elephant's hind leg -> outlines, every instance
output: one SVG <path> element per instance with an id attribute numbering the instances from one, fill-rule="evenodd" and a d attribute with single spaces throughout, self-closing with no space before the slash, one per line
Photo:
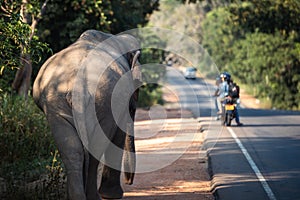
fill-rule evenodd
<path id="1" fill-rule="evenodd" d="M 93 155 L 89 154 L 88 172 L 87 177 L 87 186 L 86 188 L 87 200 L 101 199 L 99 194 L 97 190 L 97 174 L 98 166 L 99 162 Z"/>
<path id="2" fill-rule="evenodd" d="M 99 193 L 100 193 L 102 198 L 107 199 L 119 199 L 123 197 L 123 190 L 120 183 L 121 164 L 122 164 L 123 151 L 125 140 L 125 133 L 123 132 L 118 128 L 117 132 L 115 136 L 106 151 L 104 155 L 105 155 L 105 162 L 108 163 L 103 166 L 103 170 L 101 184 L 99 189 Z"/>
<path id="3" fill-rule="evenodd" d="M 123 196 L 123 190 L 120 184 L 120 171 L 112 168 L 108 166 L 104 165 L 103 167 L 103 171 L 101 185 L 99 191 L 100 194 L 102 198 L 107 199 L 121 199 Z"/>
<path id="4" fill-rule="evenodd" d="M 86 198 L 84 187 L 83 176 L 84 152 L 83 146 L 81 141 L 76 131 L 76 130 L 70 122 L 64 118 L 57 115 L 52 116 L 48 116 L 50 127 L 62 159 L 66 169 L 67 177 L 67 183 L 68 199 L 73 200 L 85 200 Z"/>

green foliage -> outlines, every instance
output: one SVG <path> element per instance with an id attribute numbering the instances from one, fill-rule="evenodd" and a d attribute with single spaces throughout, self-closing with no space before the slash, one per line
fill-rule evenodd
<path id="1" fill-rule="evenodd" d="M 142 67 L 141 68 L 143 76 L 144 85 L 140 88 L 139 92 L 139 96 L 138 107 L 149 107 L 156 104 L 163 104 L 162 95 L 162 91 L 161 87 L 158 83 L 165 75 L 166 71 L 164 66 L 158 64 L 158 66 L 156 63 L 160 63 L 163 58 L 163 52 L 162 50 L 152 49 L 143 49 L 141 60 Z M 151 64 L 151 63 L 155 63 L 155 64 Z"/>
<path id="2" fill-rule="evenodd" d="M 22 44 L 26 44 L 27 43 L 26 38 L 27 37 L 30 30 L 29 26 L 21 22 L 18 15 L 13 15 L 9 17 L 9 22 L 6 22 L 4 18 L 0 17 L 0 29 L 2 30 L 0 36 L 0 51 L 2 52 L 0 56 L 0 65 L 1 69 L 0 74 L 3 74 L 5 67 L 12 68 L 10 69 L 16 68 L 19 66 L 20 62 L 19 56 L 21 51 L 21 48 Z"/>
<path id="3" fill-rule="evenodd" d="M 107 19 L 108 13 L 110 9 L 106 2 L 98 0 L 97 1 L 65 0 L 67 1 L 54 0 L 50 0 L 47 6 L 46 11 L 43 17 L 38 25 L 38 34 L 43 41 L 47 41 L 54 52 L 56 52 L 66 47 L 76 40 L 81 34 L 83 32 L 88 29 L 96 29 L 101 30 L 108 31 L 109 24 L 112 22 Z"/>
<path id="4" fill-rule="evenodd" d="M 153 105 L 158 104 L 162 105 L 163 104 L 162 95 L 163 94 L 162 91 L 161 86 L 160 86 L 156 84 L 148 84 L 145 86 L 140 88 L 139 92 L 139 96 L 138 107 L 149 107 Z"/>
<path id="5" fill-rule="evenodd" d="M 7 73 L 12 69 L 20 67 L 20 54 L 22 49 L 24 53 L 29 53 L 31 57 L 33 66 L 33 80 L 37 73 L 39 67 L 44 60 L 52 54 L 47 44 L 48 43 L 53 51 L 56 52 L 66 47 L 76 40 L 86 29 L 95 29 L 113 33 L 117 33 L 146 24 L 151 13 L 158 7 L 158 1 L 145 0 L 141 1 L 136 1 L 132 0 L 128 1 L 118 0 L 114 1 L 90 0 L 85 1 L 79 0 L 69 0 L 65 1 L 55 0 L 49 0 L 46 6 L 46 12 L 40 15 L 41 7 L 45 0 L 34 0 L 26 1 L 26 11 L 30 19 L 29 23 L 35 19 L 39 19 L 37 30 L 31 30 L 30 24 L 23 23 L 20 15 L 22 0 L 9 0 L 5 1 L 1 1 L 0 20 L 0 51 L 2 52 L 0 56 L 0 77 L 5 73 L 5 77 L 1 80 L 0 91 L 9 91 L 10 83 L 14 78 L 14 73 Z M 34 31 L 38 34 L 30 38 L 31 31 Z"/>
<path id="6" fill-rule="evenodd" d="M 159 1 L 145 0 L 136 1 L 136 0 L 115 0 L 110 2 L 111 6 L 110 4 L 111 10 L 110 15 L 108 15 L 108 19 L 112 22 L 110 25 L 109 31 L 112 33 L 118 33 L 131 29 L 146 25 L 148 21 L 150 16 L 154 10 L 158 9 Z"/>
<path id="7" fill-rule="evenodd" d="M 2 95 L 4 93 L 12 93 L 12 89 L 11 87 L 14 77 L 16 70 L 17 69 L 12 69 L 4 68 L 3 72 L 4 73 L 0 74 L 0 95 Z"/>
<path id="8" fill-rule="evenodd" d="M 230 71 L 241 80 L 248 85 L 254 88 L 253 92 L 255 96 L 265 99 L 268 99 L 276 108 L 285 109 L 299 109 L 300 107 L 299 101 L 297 101 L 297 95 L 300 91 L 296 88 L 299 82 L 300 72 L 299 66 L 300 62 L 299 56 L 300 52 L 298 47 L 299 45 L 291 38 L 285 39 L 281 34 L 272 35 L 261 33 L 249 33 L 244 40 L 237 41 L 233 48 L 233 52 L 235 52 L 235 57 L 232 62 L 229 63 L 228 71 Z"/>
<path id="9" fill-rule="evenodd" d="M 51 156 L 50 153 L 55 151 L 56 148 L 44 115 L 37 107 L 31 97 L 26 101 L 20 97 L 13 97 L 3 93 L 0 97 L 1 106 L 0 104 L 0 154 L 1 158 L 0 167 L 0 177 L 3 178 L 6 185 L 6 194 L 19 196 L 18 191 L 23 191 L 25 186 L 29 183 L 40 179 L 42 174 L 46 174 L 46 166 L 50 161 Z M 0 193 L 3 195 L 3 191 L 0 191 Z"/>
<path id="10" fill-rule="evenodd" d="M 159 27 L 176 30 L 178 32 L 183 33 L 191 37 L 197 41 L 202 41 L 202 34 L 201 19 L 204 18 L 205 12 L 204 7 L 201 3 L 191 4 L 182 4 L 177 0 L 170 0 L 168 1 L 162 1 L 160 4 L 160 10 L 153 13 L 153 15 L 151 16 L 149 24 L 150 26 Z"/>
<path id="11" fill-rule="evenodd" d="M 56 52 L 66 47 L 76 40 L 81 34 L 83 32 L 88 29 L 94 29 L 115 34 L 125 31 L 129 29 L 136 28 L 140 25 L 145 25 L 148 19 L 149 14 L 155 9 L 157 9 L 158 3 L 148 0 L 139 1 L 131 0 L 124 1 L 122 0 L 106 1 L 96 0 L 98 1 L 90 0 L 85 1 L 79 0 L 68 0 L 64 1 L 56 0 L 50 0 L 47 6 L 47 9 L 45 15 L 39 24 L 38 34 L 42 39 L 43 41 L 47 41 L 50 45 L 54 52 Z"/>
<path id="12" fill-rule="evenodd" d="M 294 31 L 299 33 L 300 29 L 299 25 L 300 21 L 299 17 L 300 9 L 300 2 L 297 0 L 248 0 L 241 4 L 237 3 L 236 4 L 232 4 L 228 7 L 228 11 L 233 15 L 232 19 L 234 23 L 239 25 L 240 29 L 249 32 L 255 32 L 257 29 L 260 32 L 271 34 L 275 33 L 276 31 L 280 31 L 284 35 L 293 34 Z"/>
<path id="13" fill-rule="evenodd" d="M 21 5 L 21 1 L 5 1 L 1 3 L 0 22 L 0 49 L 1 53 L 0 58 L 0 92 L 6 92 L 10 90 L 10 84 L 14 77 L 14 72 L 10 72 L 20 67 L 21 59 L 20 61 L 21 52 L 25 54 L 29 54 L 31 58 L 30 62 L 34 64 L 38 64 L 44 57 L 44 53 L 51 52 L 47 44 L 39 41 L 39 38 L 36 36 L 31 36 L 32 30 L 29 24 L 24 23 L 19 13 Z M 31 4 L 27 5 L 29 13 L 33 15 L 37 15 L 39 7 L 38 1 L 31 1 Z"/>
<path id="14" fill-rule="evenodd" d="M 64 169 L 62 163 L 61 159 L 60 161 L 60 156 L 58 152 L 58 150 L 57 149 L 53 155 L 53 157 L 51 165 L 52 166 L 48 165 L 46 167 L 48 171 L 48 176 L 46 182 L 45 194 L 50 194 L 53 199 L 66 199 L 65 185 L 66 181 L 66 177 L 64 173 Z"/>
<path id="15" fill-rule="evenodd" d="M 299 53 L 300 29 L 300 21 L 298 17 L 300 14 L 300 3 L 296 0 L 287 0 L 283 1 L 279 0 L 274 1 L 270 0 L 263 1 L 257 0 L 249 0 L 242 3 L 232 3 L 225 7 L 220 7 L 209 12 L 203 24 L 203 32 L 204 44 L 210 54 L 214 59 L 220 70 L 225 70 L 231 72 L 233 76 L 245 84 L 252 88 L 253 94 L 259 98 L 269 101 L 273 107 L 281 109 L 300 109 L 299 103 L 300 51 Z"/>
<path id="16" fill-rule="evenodd" d="M 1 135 L 2 139 L 0 141 L 2 142 L 1 147 L 1 154 L 2 160 L 10 162 L 25 158 L 28 159 L 33 159 L 47 155 L 50 153 L 49 149 L 44 147 L 53 148 L 52 137 L 49 133 L 49 129 L 46 122 L 44 114 L 40 111 L 31 98 L 25 101 L 23 98 L 17 96 L 15 97 L 5 94 L 0 96 L 1 107 L 0 108 L 1 117 L 0 120 Z M 20 139 L 17 144 L 13 144 L 14 139 Z M 25 151 L 16 151 L 22 149 Z"/>
<path id="17" fill-rule="evenodd" d="M 211 9 L 220 7 L 220 6 L 228 3 L 228 0 L 208 1 L 191 1 L 172 0 L 168 1 L 161 1 L 159 11 L 155 11 L 151 16 L 148 26 L 160 27 L 174 30 L 173 33 L 177 32 L 185 36 L 178 39 L 177 47 L 182 46 L 178 53 L 172 52 L 172 48 L 174 48 L 174 42 L 169 40 L 170 36 L 166 34 L 165 49 L 171 49 L 168 55 L 166 51 L 167 60 L 172 60 L 174 67 L 178 66 L 185 67 L 191 65 L 191 61 L 201 74 L 207 76 L 212 77 L 216 77 L 216 68 L 209 55 L 203 50 L 203 36 L 206 36 L 207 41 L 214 43 L 218 43 L 213 39 L 218 39 L 220 34 L 216 33 L 214 28 L 212 28 L 223 24 L 221 23 L 213 25 L 214 20 L 210 20 L 211 27 L 204 27 L 203 22 L 207 14 Z M 222 48 L 220 44 L 214 45 L 217 51 Z M 203 33 L 205 31 L 210 34 L 204 35 Z M 224 15 L 224 22 L 226 19 Z M 200 45 L 194 45 L 198 43 Z M 219 54 L 213 54 L 217 56 Z M 184 55 L 184 58 L 181 56 Z M 231 31 L 229 27 L 229 31 Z"/>
<path id="18" fill-rule="evenodd" d="M 162 104 L 162 93 L 161 86 L 157 83 L 165 77 L 166 70 L 164 65 L 159 64 L 164 60 L 165 52 L 161 49 L 156 48 L 165 46 L 164 42 L 151 31 L 147 32 L 140 32 L 144 30 L 139 30 L 139 40 L 141 41 L 142 51 L 140 62 L 142 66 L 141 67 L 143 77 L 142 77 L 144 84 L 141 89 L 140 87 L 138 107 L 149 107 L 156 104 Z"/>
<path id="19" fill-rule="evenodd" d="M 233 54 L 232 50 L 232 46 L 235 40 L 237 40 L 236 35 L 236 29 L 234 24 L 231 19 L 231 15 L 225 8 L 221 7 L 212 11 L 207 14 L 206 19 L 203 23 L 203 46 L 213 58 L 213 59 L 221 71 L 228 61 L 232 60 Z"/>
<path id="20" fill-rule="evenodd" d="M 2 74 L 5 68 L 12 68 L 10 69 L 16 68 L 20 66 L 20 57 L 21 49 L 23 49 L 24 53 L 28 53 L 31 55 L 33 63 L 38 63 L 42 57 L 42 53 L 46 50 L 48 50 L 47 44 L 39 42 L 37 37 L 33 37 L 31 41 L 29 37 L 31 30 L 29 25 L 22 22 L 18 15 L 12 15 L 6 20 L 0 17 L 0 28 L 2 31 L 0 35 L 0 51 L 2 52 L 0 58 L 0 65 L 1 69 L 0 74 Z"/>

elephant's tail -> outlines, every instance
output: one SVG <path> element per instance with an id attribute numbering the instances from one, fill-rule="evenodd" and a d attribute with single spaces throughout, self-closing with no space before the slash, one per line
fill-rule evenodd
<path id="1" fill-rule="evenodd" d="M 123 160 L 124 169 L 125 177 L 125 183 L 129 185 L 133 184 L 134 177 L 135 173 L 136 163 L 135 146 L 134 141 L 134 136 L 131 135 L 127 133 L 126 136 L 124 151 Z"/>

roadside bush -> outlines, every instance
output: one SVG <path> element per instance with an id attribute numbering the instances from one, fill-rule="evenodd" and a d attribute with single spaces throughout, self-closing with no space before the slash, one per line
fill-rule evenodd
<path id="1" fill-rule="evenodd" d="M 229 63 L 228 70 L 250 87 L 253 88 L 253 93 L 257 98 L 269 100 L 274 108 L 300 110 L 299 97 L 299 88 L 299 78 L 300 70 L 299 66 L 300 62 L 299 55 L 300 50 L 299 43 L 295 43 L 293 38 L 285 38 L 279 34 L 271 35 L 256 32 L 251 34 L 246 34 L 246 39 L 236 42 L 232 49 L 235 53 L 235 59 Z"/>
<path id="2" fill-rule="evenodd" d="M 138 107 L 149 107 L 156 104 L 161 104 L 162 106 L 163 102 L 162 95 L 163 95 L 161 87 L 156 85 L 157 84 L 147 84 L 147 85 L 141 88 L 140 87 L 139 96 Z"/>
<path id="3" fill-rule="evenodd" d="M 143 49 L 141 60 L 142 67 L 141 68 L 143 76 L 142 78 L 144 82 L 144 86 L 139 89 L 139 94 L 138 107 L 151 107 L 152 105 L 159 104 L 163 104 L 162 94 L 162 90 L 160 85 L 155 83 L 158 83 L 164 79 L 166 74 L 166 70 L 164 66 L 159 64 L 160 63 L 164 60 L 164 53 L 162 50 L 150 49 Z"/>
<path id="4" fill-rule="evenodd" d="M 299 56 L 300 54 L 299 41 L 300 36 L 299 27 L 300 20 L 296 17 L 300 11 L 299 2 L 295 0 L 287 1 L 247 1 L 240 3 L 231 3 L 227 6 L 214 9 L 208 13 L 203 23 L 203 44 L 213 58 L 221 71 L 229 71 L 234 79 L 249 87 L 253 95 L 263 101 L 272 108 L 281 109 L 296 110 L 300 109 L 299 99 L 300 97 L 299 93 L 300 61 Z"/>
<path id="5" fill-rule="evenodd" d="M 44 115 L 34 103 L 32 98 L 28 96 L 28 101 L 18 96 L 14 97 L 4 93 L 2 93 L 0 97 L 0 154 L 1 158 L 0 167 L 0 199 L 40 199 L 42 192 L 37 189 L 41 186 L 38 182 L 47 176 L 47 173 L 51 175 L 51 172 L 47 171 L 46 166 L 50 164 L 53 156 L 51 154 L 56 148 Z M 34 185 L 30 187 L 34 182 L 36 182 Z"/>

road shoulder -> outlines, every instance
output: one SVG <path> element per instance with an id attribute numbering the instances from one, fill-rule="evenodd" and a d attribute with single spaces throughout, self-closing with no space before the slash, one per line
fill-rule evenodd
<path id="1" fill-rule="evenodd" d="M 211 192 L 210 184 L 211 184 L 207 169 L 207 160 L 200 157 L 201 148 L 203 143 L 204 137 L 197 119 L 193 118 L 189 111 L 184 111 L 186 117 L 181 119 L 176 115 L 179 111 L 175 109 L 170 109 L 166 111 L 169 118 L 164 121 L 164 126 L 161 130 L 157 131 L 157 134 L 149 137 L 146 140 L 142 138 L 136 140 L 137 155 L 141 155 L 145 152 L 156 152 L 158 160 L 154 163 L 142 157 L 138 157 L 137 160 L 150 165 L 164 162 L 164 160 L 160 160 L 161 151 L 167 149 L 175 154 L 179 152 L 181 153 L 175 161 L 159 169 L 144 173 L 137 173 L 135 177 L 134 184 L 130 186 L 126 185 L 123 186 L 125 191 L 124 199 L 157 199 L 170 200 L 179 199 L 202 200 L 213 200 L 214 198 Z M 138 110 L 137 112 L 138 120 L 137 118 L 136 129 L 145 130 L 149 129 L 149 123 L 155 124 L 159 124 L 159 121 L 155 120 L 144 120 L 147 116 L 145 110 Z M 174 137 L 183 137 L 179 140 L 174 139 Z M 190 135 L 192 135 L 192 141 L 190 140 Z M 184 139 L 187 135 L 189 139 Z M 152 143 L 153 141 L 153 145 L 148 145 Z M 169 150 L 173 148 L 175 150 Z"/>

